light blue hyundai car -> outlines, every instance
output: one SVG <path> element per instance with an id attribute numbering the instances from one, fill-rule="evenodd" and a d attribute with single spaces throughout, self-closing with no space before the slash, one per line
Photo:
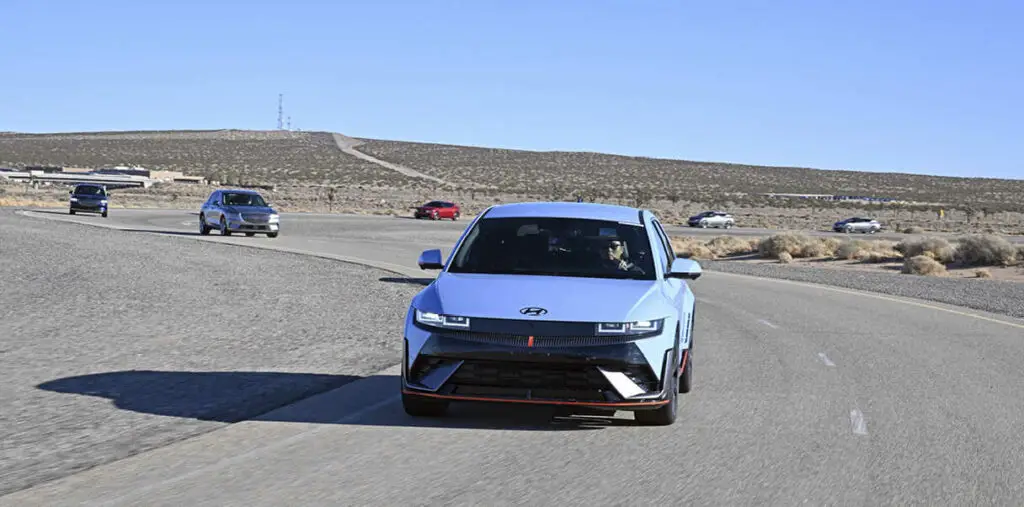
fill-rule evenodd
<path id="1" fill-rule="evenodd" d="M 545 202 L 494 205 L 473 219 L 445 261 L 438 249 L 424 251 L 417 262 L 423 270 L 440 270 L 439 276 L 413 298 L 405 322 L 401 393 L 405 412 L 415 416 L 440 416 L 452 401 L 558 405 L 634 412 L 634 419 L 642 424 L 669 425 L 676 420 L 679 393 L 691 391 L 695 298 L 686 281 L 699 278 L 703 269 L 695 260 L 677 258 L 662 226 L 653 212 L 629 207 L 591 203 Z"/>

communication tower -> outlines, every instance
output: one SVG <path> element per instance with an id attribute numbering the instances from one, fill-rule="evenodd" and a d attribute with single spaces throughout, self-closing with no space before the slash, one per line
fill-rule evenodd
<path id="1" fill-rule="evenodd" d="M 277 123 L 277 129 L 281 131 L 284 127 L 283 122 L 283 94 L 279 94 L 278 116 Z"/>

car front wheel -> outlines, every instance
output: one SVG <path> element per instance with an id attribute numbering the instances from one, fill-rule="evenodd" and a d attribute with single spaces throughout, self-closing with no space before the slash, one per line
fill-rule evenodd
<path id="1" fill-rule="evenodd" d="M 670 384 L 666 387 L 666 391 L 669 395 L 669 402 L 655 410 L 640 410 L 634 412 L 634 420 L 643 425 L 649 425 L 664 426 L 673 424 L 677 418 L 679 391 L 679 376 L 672 374 L 666 381 Z"/>

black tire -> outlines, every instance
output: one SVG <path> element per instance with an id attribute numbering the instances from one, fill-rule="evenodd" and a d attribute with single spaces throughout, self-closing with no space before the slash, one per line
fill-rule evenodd
<path id="1" fill-rule="evenodd" d="M 689 393 L 692 388 L 692 349 L 685 354 L 686 357 L 682 372 L 679 376 L 678 385 L 678 393 Z M 692 340 L 691 342 L 691 348 L 692 346 Z"/>
<path id="2" fill-rule="evenodd" d="M 666 390 L 671 396 L 669 403 L 654 410 L 634 411 L 634 420 L 638 423 L 643 425 L 664 426 L 671 425 L 676 421 L 678 409 L 678 401 L 679 395 L 678 390 L 678 376 L 672 373 L 667 381 L 671 383 Z"/>
<path id="3" fill-rule="evenodd" d="M 230 236 L 232 232 L 228 229 L 226 221 L 223 216 L 222 216 L 220 220 L 219 228 L 222 236 Z"/>
<path id="4" fill-rule="evenodd" d="M 248 237 L 252 237 L 255 236 L 255 233 L 253 232 L 247 232 L 244 234 Z"/>
<path id="5" fill-rule="evenodd" d="M 439 213 L 436 211 L 435 210 L 432 214 L 431 219 L 434 220 L 439 220 Z"/>
<path id="6" fill-rule="evenodd" d="M 104 218 L 108 217 L 108 213 L 109 212 L 105 211 L 103 212 L 102 213 L 102 217 Z"/>
<path id="7" fill-rule="evenodd" d="M 403 408 L 408 415 L 416 417 L 438 417 L 446 414 L 449 402 L 442 400 L 435 400 L 413 395 L 409 395 L 403 392 L 402 397 Z"/>
<path id="8" fill-rule="evenodd" d="M 75 215 L 75 210 L 71 209 L 69 209 L 69 214 L 71 215 Z"/>
<path id="9" fill-rule="evenodd" d="M 678 384 L 680 393 L 689 393 L 692 389 L 692 370 L 693 358 L 695 347 L 694 327 L 695 317 L 695 308 L 689 321 L 689 344 L 685 352 L 685 364 L 681 365 L 682 370 Z"/>
<path id="10" fill-rule="evenodd" d="M 270 238 L 274 238 L 278 237 L 278 232 L 269 232 L 271 233 L 267 233 L 267 237 Z"/>
<path id="11" fill-rule="evenodd" d="M 459 212 L 455 212 L 453 215 L 452 220 L 455 221 L 459 219 L 460 213 Z"/>
<path id="12" fill-rule="evenodd" d="M 200 214 L 199 219 L 200 235 L 208 235 L 210 232 L 210 227 L 206 223 L 204 215 Z"/>

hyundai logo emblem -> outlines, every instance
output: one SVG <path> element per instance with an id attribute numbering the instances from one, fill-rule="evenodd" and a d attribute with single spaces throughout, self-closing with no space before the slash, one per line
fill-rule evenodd
<path id="1" fill-rule="evenodd" d="M 546 309 L 537 307 L 525 307 L 520 309 L 520 313 L 524 315 L 535 316 L 539 316 L 547 314 L 548 312 Z"/>

